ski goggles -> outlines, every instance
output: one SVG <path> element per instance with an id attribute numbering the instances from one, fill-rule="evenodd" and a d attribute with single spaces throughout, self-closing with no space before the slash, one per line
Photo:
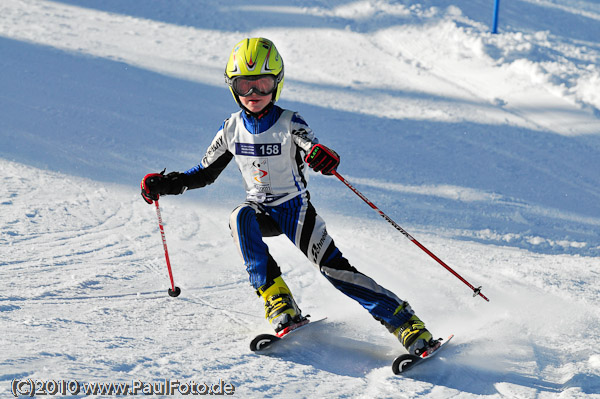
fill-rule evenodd
<path id="1" fill-rule="evenodd" d="M 273 93 L 277 86 L 276 77 L 273 75 L 258 75 L 254 76 L 238 76 L 231 79 L 231 87 L 235 94 L 241 97 L 245 97 L 255 93 L 261 95 L 267 95 Z"/>

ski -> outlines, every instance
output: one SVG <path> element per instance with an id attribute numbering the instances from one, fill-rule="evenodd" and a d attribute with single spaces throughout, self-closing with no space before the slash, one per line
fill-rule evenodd
<path id="1" fill-rule="evenodd" d="M 427 354 L 423 357 L 410 354 L 404 354 L 397 357 L 394 361 L 392 365 L 393 372 L 397 375 L 405 372 L 411 369 L 416 365 L 429 358 L 433 357 L 440 352 L 447 343 L 452 339 L 454 335 L 452 334 L 444 341 L 443 339 L 440 345 L 435 351 L 430 354 Z"/>
<path id="2" fill-rule="evenodd" d="M 250 350 L 254 352 L 260 352 L 265 350 L 271 347 L 276 343 L 284 339 L 288 336 L 306 327 L 306 326 L 320 322 L 326 319 L 326 317 L 312 321 L 307 318 L 302 321 L 291 326 L 283 330 L 277 334 L 260 334 L 255 337 L 250 343 Z"/>

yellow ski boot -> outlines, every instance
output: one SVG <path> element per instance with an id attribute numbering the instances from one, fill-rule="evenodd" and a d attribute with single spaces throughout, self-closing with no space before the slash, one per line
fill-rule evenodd
<path id="1" fill-rule="evenodd" d="M 280 336 L 284 335 L 296 326 L 307 323 L 308 319 L 302 316 L 301 312 L 292 296 L 291 292 L 281 276 L 274 279 L 273 284 L 259 288 L 257 292 L 265 301 L 265 316 L 275 331 L 276 335 Z"/>
<path id="2" fill-rule="evenodd" d="M 427 353 L 435 351 L 440 344 L 439 340 L 434 340 L 431 333 L 426 329 L 424 323 L 414 314 L 408 321 L 394 331 L 393 333 L 399 340 L 409 353 L 418 356 L 422 356 Z"/>

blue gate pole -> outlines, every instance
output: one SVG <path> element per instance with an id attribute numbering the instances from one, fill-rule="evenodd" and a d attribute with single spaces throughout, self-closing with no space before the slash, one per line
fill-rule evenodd
<path id="1" fill-rule="evenodd" d="M 493 24 L 492 33 L 495 34 L 497 33 L 498 21 L 499 6 L 500 0 L 495 0 L 494 9 Z"/>

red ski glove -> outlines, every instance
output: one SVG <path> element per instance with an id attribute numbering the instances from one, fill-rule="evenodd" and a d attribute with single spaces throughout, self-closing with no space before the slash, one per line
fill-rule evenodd
<path id="1" fill-rule="evenodd" d="M 313 169 L 316 172 L 320 172 L 324 175 L 332 175 L 336 169 L 340 162 L 340 157 L 336 152 L 321 144 L 315 144 L 305 158 L 305 162 L 307 162 L 309 167 Z"/>
<path id="2" fill-rule="evenodd" d="M 186 190 L 188 185 L 185 173 L 176 172 L 172 172 L 164 176 L 165 170 L 160 173 L 154 173 L 148 174 L 141 180 L 141 194 L 143 198 L 148 204 L 152 204 L 154 201 L 158 200 L 160 195 L 174 195 L 181 194 Z"/>
<path id="3" fill-rule="evenodd" d="M 160 191 L 160 186 L 164 186 L 164 182 L 163 184 L 165 169 L 160 173 L 152 173 L 148 174 L 142 179 L 141 184 L 141 194 L 144 200 L 149 204 L 153 204 L 153 200 L 154 201 L 159 199 Z"/>

